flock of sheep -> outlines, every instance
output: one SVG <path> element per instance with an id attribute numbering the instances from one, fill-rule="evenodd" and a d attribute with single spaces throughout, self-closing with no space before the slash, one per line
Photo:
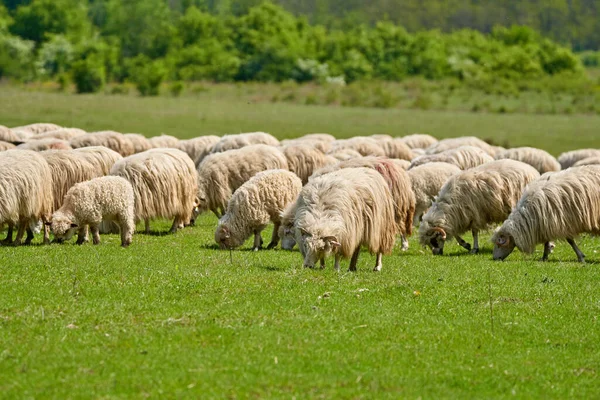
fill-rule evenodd
<path id="1" fill-rule="evenodd" d="M 588 149 L 566 152 L 557 159 L 543 150 L 527 147 L 507 149 L 490 145 L 474 136 L 439 140 L 420 133 L 399 138 L 383 135 L 337 139 L 327 134 L 310 134 L 283 142 L 264 132 L 199 137 L 183 141 L 168 135 L 149 138 L 139 134 L 123 134 L 113 131 L 91 132 L 45 123 L 9 128 L 0 125 L 0 225 L 7 227 L 6 246 L 32 242 L 35 232 L 43 229 L 44 243 L 50 243 L 50 230 L 58 243 L 77 235 L 77 244 L 86 243 L 90 228 L 94 245 L 100 243 L 100 233 L 121 232 L 121 246 L 130 246 L 137 222 L 144 221 L 146 232 L 153 218 L 173 219 L 172 232 L 192 224 L 199 213 L 210 210 L 219 218 L 214 239 L 223 250 L 239 247 L 254 234 L 254 250 L 262 248 L 261 232 L 271 222 L 275 225 L 268 249 L 280 245 L 289 250 L 298 245 L 306 267 L 324 266 L 326 257 L 334 255 L 337 270 L 341 259 L 350 258 L 349 270 L 355 270 L 362 245 L 376 256 L 374 271 L 382 268 L 382 254 L 391 254 L 398 236 L 405 251 L 414 226 L 418 226 L 419 242 L 441 256 L 445 242 L 453 238 L 472 254 L 479 251 L 478 233 L 501 223 L 493 234 L 494 259 L 504 259 L 517 247 L 526 254 L 534 251 L 536 244 L 543 243 L 545 261 L 554 247 L 553 240 L 566 239 L 582 262 L 585 257 L 573 240 L 580 233 L 600 234 L 600 150 Z M 470 230 L 474 236 L 472 246 L 460 237 Z"/>

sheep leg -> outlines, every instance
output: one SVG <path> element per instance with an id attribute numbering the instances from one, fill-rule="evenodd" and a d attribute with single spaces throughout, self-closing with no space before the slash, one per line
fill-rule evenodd
<path id="1" fill-rule="evenodd" d="M 357 267 L 356 267 L 358 259 L 360 252 L 360 246 L 358 246 L 353 254 L 351 258 L 349 267 L 349 271 L 353 272 L 357 271 Z"/>
<path id="2" fill-rule="evenodd" d="M 43 243 L 46 245 L 50 244 L 50 228 L 48 225 L 44 224 L 43 227 Z"/>
<path id="3" fill-rule="evenodd" d="M 254 242 L 253 251 L 257 251 L 261 249 L 262 248 L 262 244 L 263 242 L 260 233 L 260 231 L 256 230 L 254 232 Z"/>
<path id="4" fill-rule="evenodd" d="M 375 266 L 373 270 L 374 272 L 378 272 L 381 271 L 382 267 L 382 254 L 383 253 L 379 252 L 376 257 L 376 262 Z"/>
<path id="5" fill-rule="evenodd" d="M 146 219 L 145 220 L 145 234 L 150 234 L 150 222 L 148 218 Z"/>
<path id="6" fill-rule="evenodd" d="M 78 237 L 76 243 L 77 245 L 81 245 L 86 242 L 88 241 L 88 229 L 87 225 L 83 225 L 78 231 Z"/>
<path id="7" fill-rule="evenodd" d="M 135 230 L 135 224 L 132 219 L 128 219 L 127 216 L 121 216 L 119 225 L 121 238 L 121 247 L 128 247 L 132 242 L 132 237 Z"/>
<path id="8" fill-rule="evenodd" d="M 26 245 L 30 245 L 33 239 L 34 239 L 34 235 L 32 231 L 28 226 L 26 229 L 26 238 L 24 244 Z"/>
<path id="9" fill-rule="evenodd" d="M 267 251 L 276 247 L 279 241 L 278 231 L 280 226 L 280 224 L 279 223 L 275 223 L 274 225 L 271 242 L 269 244 L 267 247 Z"/>
<path id="10" fill-rule="evenodd" d="M 19 222 L 19 226 L 15 240 L 10 244 L 14 246 L 18 246 L 21 244 L 24 234 L 25 236 L 25 231 L 27 227 L 27 222 L 23 221 Z"/>
<path id="11" fill-rule="evenodd" d="M 170 229 L 170 233 L 174 233 L 173 234 L 177 232 L 179 225 L 180 218 L 176 216 L 174 220 L 171 228 Z"/>
<path id="12" fill-rule="evenodd" d="M 471 250 L 471 254 L 476 254 L 479 252 L 478 237 L 478 231 L 476 230 L 472 230 L 473 240 L 473 249 Z"/>
<path id="13" fill-rule="evenodd" d="M 3 245 L 8 245 L 12 243 L 13 239 L 13 233 L 14 225 L 11 223 L 9 223 L 8 226 L 7 235 L 6 237 L 2 242 Z"/>
<path id="14" fill-rule="evenodd" d="M 90 228 L 92 235 L 93 244 L 96 245 L 100 244 L 100 240 L 99 227 L 98 225 L 90 225 Z"/>
<path id="15" fill-rule="evenodd" d="M 583 263 L 584 261 L 585 256 L 578 247 L 572 238 L 567 238 L 567 241 L 571 246 L 575 252 L 578 258 L 578 261 Z"/>
<path id="16" fill-rule="evenodd" d="M 458 235 L 456 236 L 455 236 L 457 241 L 459 245 L 469 251 L 471 250 L 471 245 L 465 241 L 460 237 Z"/>
<path id="17" fill-rule="evenodd" d="M 548 260 L 548 257 L 551 252 L 551 247 L 550 242 L 545 242 L 544 245 L 544 249 L 543 256 L 541 261 L 545 261 L 544 262 Z"/>
<path id="18" fill-rule="evenodd" d="M 340 261 L 341 257 L 339 254 L 335 254 L 335 258 L 334 265 L 335 270 L 339 272 L 340 270 Z M 324 269 L 324 267 L 325 261 L 323 257 L 321 260 Z"/>
<path id="19" fill-rule="evenodd" d="M 212 210 L 211 210 L 215 215 L 217 218 L 218 219 L 222 218 L 221 217 L 219 212 L 218 209 L 214 209 Z"/>
<path id="20" fill-rule="evenodd" d="M 320 267 L 321 269 L 325 269 L 325 259 L 324 257 L 320 259 Z M 339 271 L 339 264 L 338 262 L 337 268 Z"/>
<path id="21" fill-rule="evenodd" d="M 401 249 L 403 251 L 407 251 L 409 247 L 409 244 L 407 239 L 405 235 L 403 233 L 401 236 L 401 244 L 402 242 Z"/>

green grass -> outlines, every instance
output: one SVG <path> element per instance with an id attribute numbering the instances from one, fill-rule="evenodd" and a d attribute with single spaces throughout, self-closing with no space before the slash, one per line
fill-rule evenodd
<path id="1" fill-rule="evenodd" d="M 333 271 L 331 259 L 326 270 L 304 270 L 298 251 L 250 251 L 250 242 L 232 253 L 215 249 L 213 235 L 217 218 L 206 213 L 195 226 L 171 235 L 136 235 L 129 249 L 120 248 L 118 235 L 103 235 L 101 246 L 68 244 L 0 249 L 0 395 L 5 398 L 509 398 L 600 398 L 598 379 L 600 371 L 600 278 L 598 240 L 586 236 L 577 241 L 589 262 L 581 266 L 569 246 L 561 241 L 547 263 L 540 263 L 541 247 L 532 257 L 516 252 L 503 263 L 491 261 L 489 237 L 482 237 L 483 253 L 474 257 L 454 243 L 448 244 L 444 256 L 435 257 L 420 247 L 413 236 L 409 251 L 384 257 L 382 273 L 370 272 L 375 258 L 363 252 L 357 274 Z M 156 134 L 163 131 L 184 137 L 213 132 L 234 132 L 261 129 L 285 137 L 312 131 L 327 131 L 342 136 L 388 132 L 399 134 L 422 131 L 444 136 L 471 134 L 544 147 L 556 153 L 569 148 L 598 145 L 598 116 L 524 116 L 305 106 L 289 104 L 248 104 L 215 97 L 141 99 L 124 96 L 72 96 L 1 89 L 0 123 L 8 126 L 44 120 L 91 129 L 112 129 Z M 165 233 L 171 224 L 166 221 L 152 223 L 154 230 Z M 490 284 L 493 324 L 490 314 Z"/>

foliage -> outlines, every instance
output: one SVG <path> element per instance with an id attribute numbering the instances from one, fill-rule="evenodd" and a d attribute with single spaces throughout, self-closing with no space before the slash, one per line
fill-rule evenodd
<path id="1" fill-rule="evenodd" d="M 128 67 L 130 79 L 134 82 L 139 92 L 142 96 L 155 96 L 159 94 L 161 84 L 165 78 L 168 72 L 162 61 L 153 61 L 143 55 L 138 55 L 138 56 L 130 60 Z"/>
<path id="2" fill-rule="evenodd" d="M 80 59 L 76 61 L 72 64 L 72 69 L 73 79 L 78 93 L 92 93 L 100 91 L 105 84 L 106 74 L 104 65 L 101 59 L 95 56 L 91 56 L 91 57 Z"/>
<path id="3" fill-rule="evenodd" d="M 8 34 L 0 33 L 0 77 L 8 77 L 19 80 L 29 80 L 33 79 L 35 75 L 34 66 L 34 50 L 35 42 L 23 39 L 17 36 L 13 36 Z"/>
<path id="4" fill-rule="evenodd" d="M 69 68 L 73 58 L 74 50 L 72 43 L 65 37 L 61 35 L 57 35 L 52 37 L 49 41 L 44 43 L 39 50 L 36 63 L 37 70 L 40 75 L 47 77 L 52 77 L 65 72 Z"/>

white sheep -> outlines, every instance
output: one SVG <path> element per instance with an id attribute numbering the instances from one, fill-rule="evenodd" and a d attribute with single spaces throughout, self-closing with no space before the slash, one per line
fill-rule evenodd
<path id="1" fill-rule="evenodd" d="M 496 153 L 496 149 L 484 141 L 479 138 L 472 136 L 467 136 L 465 137 L 460 137 L 443 139 L 432 145 L 426 149 L 426 154 L 435 154 L 443 152 L 451 149 L 455 149 L 459 147 L 466 146 L 478 147 L 486 152 L 490 156 L 494 157 Z"/>
<path id="2" fill-rule="evenodd" d="M 267 249 L 275 248 L 279 240 L 278 233 L 280 222 L 280 215 L 287 206 L 296 200 L 302 188 L 302 182 L 294 173 L 284 170 L 279 169 L 263 171 L 257 174 L 235 191 L 230 200 L 225 214 L 219 221 L 215 234 L 215 240 L 222 248 L 231 249 L 240 246 L 254 233 L 254 243 L 253 250 L 258 251 L 262 245 L 261 233 L 270 221 L 274 223 L 273 235 Z"/>
<path id="3" fill-rule="evenodd" d="M 313 172 L 325 166 L 337 163 L 338 160 L 330 156 L 324 154 L 315 148 L 308 145 L 298 144 L 285 146 L 281 149 L 287 160 L 289 170 L 296 174 L 302 181 L 302 185 L 306 183 Z"/>
<path id="4" fill-rule="evenodd" d="M 42 139 L 31 139 L 17 146 L 18 149 L 27 150 L 37 151 L 54 150 L 71 150 L 71 145 L 70 147 L 69 141 L 53 138 L 46 138 Z"/>
<path id="5" fill-rule="evenodd" d="M 548 172 L 557 171 L 561 171 L 561 166 L 555 158 L 547 152 L 540 149 L 529 147 L 521 147 L 517 148 L 513 148 L 501 151 L 495 155 L 495 160 L 504 159 L 511 159 L 523 162 L 532 166 L 541 174 Z"/>
<path id="6" fill-rule="evenodd" d="M 70 237 L 76 229 L 80 230 L 89 225 L 92 235 L 94 245 L 100 244 L 99 227 L 102 220 L 114 220 L 120 228 L 121 234 L 121 247 L 130 246 L 135 228 L 134 217 L 134 195 L 132 186 L 126 179 L 114 176 L 107 176 L 92 179 L 88 181 L 79 183 L 70 188 L 65 197 L 63 206 L 53 214 L 50 226 L 55 238 L 61 241 Z"/>
<path id="7" fill-rule="evenodd" d="M 179 139 L 171 135 L 161 134 L 161 135 L 148 138 L 149 143 L 151 144 L 153 148 L 179 148 Z"/>
<path id="8" fill-rule="evenodd" d="M 585 158 L 576 162 L 572 167 L 576 167 L 588 165 L 600 165 L 600 156 L 595 156 L 597 157 L 591 157 Z"/>
<path id="9" fill-rule="evenodd" d="M 379 142 L 380 147 L 382 147 L 385 153 L 388 158 L 408 160 L 410 161 L 413 157 L 412 151 L 405 143 L 401 138 L 392 138 L 394 139 L 384 140 Z"/>
<path id="10" fill-rule="evenodd" d="M 13 149 L 16 147 L 14 144 L 8 142 L 2 141 L 0 141 L 0 151 L 4 151 L 8 150 Z"/>
<path id="11" fill-rule="evenodd" d="M 600 157 L 600 149 L 580 149 L 562 153 L 558 158 L 558 162 L 560 163 L 562 169 L 566 169 L 572 166 L 579 161 L 591 157 Z"/>
<path id="12" fill-rule="evenodd" d="M 350 148 L 346 148 L 344 149 L 337 150 L 334 152 L 328 152 L 327 154 L 331 156 L 339 161 L 344 161 L 349 160 L 354 158 L 358 158 L 362 157 L 362 154 L 355 150 Z"/>
<path id="13" fill-rule="evenodd" d="M 300 138 L 296 139 L 281 140 L 281 146 L 284 147 L 294 146 L 298 145 L 309 146 L 322 153 L 327 154 L 331 150 L 332 146 L 332 142 L 320 140 Z"/>
<path id="14" fill-rule="evenodd" d="M 130 141 L 134 148 L 134 154 L 142 152 L 150 149 L 154 147 L 148 139 L 144 135 L 137 133 L 127 133 L 122 135 Z"/>
<path id="15" fill-rule="evenodd" d="M 119 153 L 106 147 L 100 146 L 91 146 L 75 149 L 73 151 L 74 153 L 81 154 L 85 157 L 88 162 L 94 165 L 94 167 L 98 170 L 100 175 L 108 175 L 112 167 L 115 163 L 123 158 Z"/>
<path id="16" fill-rule="evenodd" d="M 313 178 L 303 188 L 297 201 L 295 224 L 297 239 L 304 261 L 304 266 L 313 268 L 319 259 L 323 265 L 324 258 L 332 254 L 335 254 L 335 267 L 338 271 L 340 258 L 351 258 L 349 270 L 355 272 L 361 245 L 367 246 L 370 252 L 377 254 L 374 271 L 380 271 L 382 266 L 382 254 L 390 254 L 394 246 L 398 225 L 394 220 L 394 202 L 387 184 L 381 175 L 374 170 L 366 168 L 347 168 Z"/>
<path id="17" fill-rule="evenodd" d="M 492 238 L 494 245 L 493 258 L 497 260 L 503 260 L 517 247 L 524 253 L 533 253 L 537 244 L 544 243 L 544 252 L 542 260 L 546 261 L 551 251 L 550 241 L 558 239 L 566 239 L 576 254 L 579 262 L 583 262 L 585 256 L 577 246 L 574 240 L 580 233 L 589 233 L 596 234 L 600 233 L 600 165 L 589 165 L 570 169 L 560 172 L 546 175 L 532 183 L 527 187 L 516 206 L 503 224 L 494 234 Z"/>
<path id="18" fill-rule="evenodd" d="M 251 132 L 249 133 L 244 133 L 228 135 L 224 135 L 211 149 L 211 153 L 218 153 L 230 150 L 239 149 L 250 145 L 261 144 L 273 146 L 279 146 L 279 142 L 276 138 L 269 134 L 264 132 Z"/>
<path id="19" fill-rule="evenodd" d="M 514 160 L 496 160 L 453 176 L 444 184 L 437 198 L 422 219 L 419 229 L 419 238 L 422 245 L 426 245 L 430 247 L 434 255 L 443 254 L 444 242 L 454 237 L 462 247 L 474 253 L 479 251 L 478 232 L 486 229 L 492 224 L 503 222 L 510 213 L 520 197 L 526 185 L 539 177 L 539 173 L 530 165 Z M 473 248 L 459 236 L 468 230 L 472 230 L 474 243 Z"/>
<path id="20" fill-rule="evenodd" d="M 11 129 L 5 126 L 1 125 L 0 126 L 0 141 L 6 142 L 14 144 L 19 144 L 24 140 L 19 136 Z"/>
<path id="21" fill-rule="evenodd" d="M 37 140 L 49 138 L 65 140 L 68 141 L 73 138 L 79 136 L 85 135 L 86 133 L 84 130 L 76 128 L 63 128 L 47 132 L 34 135 L 32 138 Z"/>
<path id="22" fill-rule="evenodd" d="M 374 138 L 358 136 L 347 139 L 339 139 L 332 143 L 332 147 L 329 153 L 334 154 L 339 152 L 342 150 L 351 149 L 356 151 L 363 156 L 386 156 L 385 151 Z"/>
<path id="23" fill-rule="evenodd" d="M 198 212 L 210 210 L 219 218 L 223 215 L 233 192 L 257 173 L 269 169 L 288 169 L 287 159 L 277 147 L 259 144 L 247 146 L 239 149 L 208 155 L 197 168 L 198 184 Z"/>
<path id="24" fill-rule="evenodd" d="M 209 154 L 211 150 L 213 145 L 217 143 L 220 139 L 220 136 L 209 135 L 207 136 L 202 136 L 189 139 L 185 140 L 180 140 L 179 143 L 178 148 L 183 151 L 187 153 L 190 158 L 195 161 L 196 167 L 199 163 L 197 161 Z"/>
<path id="25" fill-rule="evenodd" d="M 436 138 L 430 135 L 426 134 L 412 134 L 402 137 L 401 139 L 406 145 L 414 151 L 414 149 L 425 149 L 433 145 L 439 141 Z"/>
<path id="26" fill-rule="evenodd" d="M 70 139 L 70 144 L 74 149 L 78 148 L 94 146 L 103 146 L 115 151 L 124 157 L 134 154 L 135 150 L 133 143 L 126 137 L 122 134 L 114 131 L 101 131 L 97 132 L 93 132 Z"/>
<path id="27" fill-rule="evenodd" d="M 452 164 L 463 170 L 470 169 L 494 160 L 494 158 L 480 148 L 471 146 L 461 146 L 461 147 L 450 149 L 439 153 L 422 155 L 412 160 L 411 165 L 409 169 L 432 162 L 443 162 Z"/>
<path id="28" fill-rule="evenodd" d="M 61 126 L 51 123 L 34 123 L 32 124 L 21 126 L 11 128 L 16 131 L 28 131 L 34 134 L 39 134 L 51 131 L 54 131 L 62 128 Z"/>

